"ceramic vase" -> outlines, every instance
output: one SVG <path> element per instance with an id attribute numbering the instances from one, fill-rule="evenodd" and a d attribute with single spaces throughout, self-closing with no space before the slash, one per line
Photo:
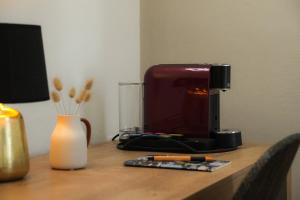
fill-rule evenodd
<path id="1" fill-rule="evenodd" d="M 87 148 L 90 140 L 91 134 L 91 127 L 89 121 L 85 119 L 78 116 L 70 115 L 58 115 L 56 125 L 53 132 L 51 136 L 50 155 L 50 164 L 52 168 L 57 169 L 61 169 L 68 170 L 85 168 L 87 164 Z M 83 123 L 86 127 L 86 130 L 84 130 Z"/>

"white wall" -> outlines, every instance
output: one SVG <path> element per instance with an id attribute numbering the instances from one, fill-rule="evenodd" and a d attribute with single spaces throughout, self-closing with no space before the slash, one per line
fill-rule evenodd
<path id="1" fill-rule="evenodd" d="M 117 83 L 120 81 L 139 81 L 139 66 L 140 62 L 139 47 L 139 0 L 75 0 L 28 0 L 24 1 L 12 0 L 0 0 L 0 22 L 35 24 L 41 25 L 43 36 L 49 84 L 54 76 L 60 76 L 67 88 L 73 86 L 81 86 L 87 78 L 94 78 L 95 82 L 93 90 L 93 96 L 91 102 L 82 109 L 82 114 L 91 121 L 93 130 L 92 142 L 97 143 L 111 138 L 118 131 L 118 88 Z M 21 111 L 24 116 L 26 125 L 29 147 L 31 155 L 41 154 L 47 152 L 49 147 L 50 136 L 55 124 L 55 110 L 53 104 L 49 101 L 36 103 L 9 105 Z"/>
<path id="2" fill-rule="evenodd" d="M 237 128 L 242 130 L 245 143 L 272 143 L 292 133 L 300 131 L 300 88 L 300 0 L 263 0 L 259 1 L 241 0 L 141 0 L 141 39 L 142 61 L 143 71 L 153 64 L 164 63 L 227 63 L 232 64 L 232 88 L 227 92 L 221 94 L 221 122 L 223 128 Z M 300 199 L 300 153 L 299 151 L 293 166 L 293 191 L 294 199 Z"/>

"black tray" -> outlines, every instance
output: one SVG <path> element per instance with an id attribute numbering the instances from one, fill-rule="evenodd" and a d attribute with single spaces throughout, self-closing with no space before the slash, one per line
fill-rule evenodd
<path id="1" fill-rule="evenodd" d="M 143 151 L 169 152 L 182 153 L 213 153 L 229 151 L 236 150 L 242 143 L 234 144 L 236 145 L 231 144 L 227 147 L 223 145 L 221 148 L 218 144 L 220 143 L 216 139 L 210 138 L 206 139 L 200 138 L 180 138 L 182 139 L 169 138 L 153 135 L 145 135 L 137 137 L 126 140 L 121 140 L 117 147 L 117 148 L 122 150 Z"/>

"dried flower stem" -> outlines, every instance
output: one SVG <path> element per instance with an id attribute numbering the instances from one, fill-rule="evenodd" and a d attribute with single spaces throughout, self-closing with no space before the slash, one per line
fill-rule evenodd
<path id="1" fill-rule="evenodd" d="M 75 113 L 76 115 L 80 107 L 81 106 L 85 103 L 87 103 L 91 98 L 91 92 L 86 90 L 85 91 L 83 96 L 82 94 L 82 98 L 79 99 L 79 101 L 76 111 L 75 109 Z"/>
<path id="2" fill-rule="evenodd" d="M 84 98 L 86 94 L 87 90 L 85 89 L 84 91 L 83 89 L 79 95 L 76 100 L 77 106 L 75 110 L 75 113 L 73 114 L 77 114 L 78 111 L 81 105 L 81 104 L 84 100 Z"/>
<path id="3" fill-rule="evenodd" d="M 60 79 L 56 77 L 55 79 L 54 77 L 53 84 L 55 88 L 59 93 L 61 97 L 61 101 L 62 109 L 63 114 L 66 114 L 66 110 L 64 96 L 62 93 L 63 87 L 63 85 Z"/>
<path id="4" fill-rule="evenodd" d="M 75 110 L 74 115 L 76 115 L 80 108 L 81 104 L 77 104 L 77 106 Z"/>
<path id="5" fill-rule="evenodd" d="M 63 114 L 67 114 L 67 111 L 65 105 L 64 95 L 60 92 L 62 99 L 62 100 Z"/>
<path id="6" fill-rule="evenodd" d="M 54 90 L 51 94 L 51 96 L 55 106 L 55 108 L 58 114 L 60 111 L 60 98 L 59 94 L 55 91 Z"/>
<path id="7" fill-rule="evenodd" d="M 69 99 L 70 97 L 69 102 L 69 106 L 68 113 L 71 114 L 72 114 L 72 104 L 73 100 L 72 102 L 73 99 L 76 95 L 76 89 L 73 87 L 72 87 L 69 92 Z"/>

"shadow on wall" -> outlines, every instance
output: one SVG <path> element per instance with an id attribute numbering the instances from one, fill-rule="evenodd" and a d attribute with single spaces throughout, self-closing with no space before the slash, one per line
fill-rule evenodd
<path id="1" fill-rule="evenodd" d="M 91 142 L 93 144 L 99 143 L 107 140 L 105 133 L 106 128 L 105 125 L 104 105 L 104 101 L 103 97 L 105 93 L 105 89 L 103 86 L 103 82 L 99 76 L 95 76 L 89 74 L 91 74 L 97 74 L 96 69 L 96 67 L 92 67 L 88 71 L 84 71 L 83 77 L 91 77 L 93 80 L 93 87 L 91 91 L 91 100 L 86 104 L 82 106 L 81 111 L 81 116 L 88 119 L 90 122 L 92 127 L 92 131 Z M 90 75 L 86 75 L 84 74 L 88 74 Z"/>
<path id="2" fill-rule="evenodd" d="M 83 107 L 81 113 L 82 117 L 86 118 L 90 121 L 92 128 L 92 135 L 91 140 L 92 144 L 94 144 L 105 141 L 108 139 L 104 133 L 105 127 L 103 105 L 103 100 L 101 97 L 101 93 L 99 89 L 97 91 L 96 86 L 93 90 L 92 94 L 92 98 L 90 102 Z"/>

